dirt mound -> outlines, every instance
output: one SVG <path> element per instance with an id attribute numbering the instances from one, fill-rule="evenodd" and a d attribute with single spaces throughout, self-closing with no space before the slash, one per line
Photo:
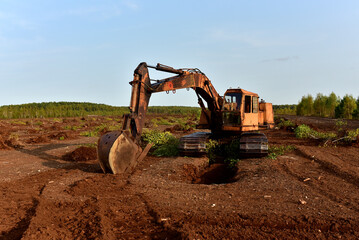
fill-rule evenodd
<path id="1" fill-rule="evenodd" d="M 73 137 L 72 135 L 66 132 L 59 132 L 57 133 L 51 134 L 47 137 L 51 139 L 62 140 L 69 139 Z"/>
<path id="2" fill-rule="evenodd" d="M 63 158 L 64 160 L 69 161 L 76 161 L 74 162 L 83 161 L 93 160 L 97 159 L 97 151 L 95 147 L 90 147 L 82 146 L 73 151 L 64 155 Z"/>
<path id="3" fill-rule="evenodd" d="M 31 138 L 26 141 L 26 143 L 32 144 L 37 143 L 45 143 L 50 141 L 48 137 L 46 136 L 42 135 L 40 136 Z"/>
<path id="4" fill-rule="evenodd" d="M 9 150 L 12 148 L 6 144 L 2 136 L 0 134 L 0 150 Z"/>
<path id="5" fill-rule="evenodd" d="M 41 131 L 37 129 L 29 129 L 27 130 L 28 134 L 35 134 Z"/>
<path id="6" fill-rule="evenodd" d="M 23 146 L 23 144 L 15 137 L 12 137 L 8 138 L 6 141 L 5 139 L 5 144 L 6 144 L 11 147 L 14 148 L 22 148 Z"/>
<path id="7" fill-rule="evenodd" d="M 56 123 L 47 128 L 49 130 L 53 131 L 57 131 L 62 129 L 61 125 L 58 123 Z"/>
<path id="8" fill-rule="evenodd" d="M 192 129 L 194 128 L 190 127 L 186 129 L 185 126 L 177 124 L 173 126 L 165 129 L 165 131 L 168 131 L 172 133 L 177 132 L 182 132 L 186 133 L 191 132 L 194 130 Z"/>

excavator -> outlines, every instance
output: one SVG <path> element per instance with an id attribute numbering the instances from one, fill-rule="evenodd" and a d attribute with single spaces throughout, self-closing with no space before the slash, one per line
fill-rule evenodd
<path id="1" fill-rule="evenodd" d="M 98 157 L 100 165 L 104 173 L 111 173 L 118 174 L 132 171 L 136 166 L 148 153 L 152 145 L 148 144 L 143 150 L 140 145 L 141 136 L 145 121 L 150 98 L 153 93 L 175 91 L 179 89 L 193 89 L 198 97 L 198 103 L 201 108 L 201 114 L 197 129 L 210 129 L 212 133 L 198 132 L 185 136 L 180 139 L 180 147 L 181 152 L 199 152 L 204 150 L 205 146 L 205 142 L 210 136 L 216 139 L 226 138 L 236 136 L 240 138 L 240 147 L 239 151 L 246 155 L 253 157 L 260 157 L 268 154 L 268 141 L 265 135 L 257 131 L 264 129 L 270 129 L 274 127 L 273 109 L 272 104 L 259 99 L 258 94 L 241 89 L 228 89 L 223 96 L 219 95 L 211 82 L 203 72 L 196 68 L 186 68 L 176 69 L 159 63 L 155 66 L 148 65 L 144 61 L 137 66 L 134 72 L 134 77 L 130 84 L 132 87 L 130 106 L 130 113 L 123 116 L 123 125 L 120 131 L 109 132 L 101 136 L 98 141 Z M 151 80 L 149 74 L 149 68 L 168 73 L 174 74 L 174 76 L 159 80 Z M 207 108 L 203 101 L 207 102 Z"/>

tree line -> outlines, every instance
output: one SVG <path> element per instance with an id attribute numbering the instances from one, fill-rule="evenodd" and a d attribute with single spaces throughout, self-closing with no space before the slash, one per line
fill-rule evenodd
<path id="1" fill-rule="evenodd" d="M 273 110 L 275 114 L 283 114 L 292 115 L 296 115 L 296 111 L 297 105 L 295 104 L 290 104 L 292 105 L 286 104 L 284 105 L 273 105 Z"/>
<path id="2" fill-rule="evenodd" d="M 126 113 L 129 113 L 129 107 L 120 107 L 103 104 L 99 104 L 83 102 L 44 102 L 42 103 L 32 103 L 17 105 L 8 105 L 0 106 L 0 119 L 36 118 L 59 117 L 82 117 L 90 115 L 107 116 L 121 116 Z M 148 113 L 159 114 L 165 113 L 170 114 L 191 115 L 199 113 L 200 109 L 199 107 L 190 107 L 168 106 L 154 106 L 148 108 Z"/>
<path id="3" fill-rule="evenodd" d="M 304 116 L 315 116 L 335 118 L 359 119 L 359 96 L 356 100 L 352 95 L 346 94 L 342 99 L 333 92 L 326 96 L 319 92 L 314 99 L 310 94 L 303 96 L 297 105 L 273 105 L 273 107 L 275 114 L 284 114 Z"/>
<path id="4" fill-rule="evenodd" d="M 359 119 L 359 96 L 356 100 L 352 95 L 347 94 L 342 98 L 341 98 L 332 92 L 328 97 L 320 93 L 318 93 L 315 99 L 309 94 L 302 97 L 296 108 L 296 114 L 304 116 L 315 116 L 336 118 Z"/>
<path id="5" fill-rule="evenodd" d="M 121 107 L 99 104 L 83 102 L 44 102 L 42 103 L 32 103 L 17 105 L 10 105 L 0 106 L 0 119 L 31 118 L 64 117 L 81 117 L 90 115 L 107 116 L 121 116 L 126 113 L 129 113 L 129 108 L 121 106 Z M 275 114 L 286 114 L 308 116 L 316 116 L 336 118 L 359 119 L 359 97 L 356 99 L 351 95 L 346 94 L 342 99 L 333 92 L 330 95 L 326 96 L 320 93 L 318 93 L 315 99 L 309 94 L 302 97 L 298 104 L 284 105 L 273 105 L 273 107 Z M 152 106 L 148 108 L 148 114 L 195 115 L 199 115 L 201 110 L 199 107 L 167 106 Z"/>

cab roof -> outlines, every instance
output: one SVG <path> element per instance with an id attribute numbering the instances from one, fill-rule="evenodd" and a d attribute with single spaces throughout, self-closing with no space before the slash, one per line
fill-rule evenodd
<path id="1" fill-rule="evenodd" d="M 241 93 L 245 95 L 249 95 L 258 97 L 258 94 L 244 90 L 244 89 L 237 88 L 235 89 L 227 89 L 227 90 L 224 95 L 227 95 L 227 93 Z"/>

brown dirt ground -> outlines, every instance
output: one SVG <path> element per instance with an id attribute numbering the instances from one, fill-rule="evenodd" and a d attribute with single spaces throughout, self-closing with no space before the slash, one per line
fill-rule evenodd
<path id="1" fill-rule="evenodd" d="M 132 174 L 120 175 L 103 174 L 96 160 L 82 161 L 64 161 L 62 156 L 73 152 L 81 145 L 96 142 L 96 137 L 81 137 L 78 130 L 64 131 L 64 125 L 83 123 L 82 130 L 97 126 L 96 120 L 90 119 L 70 118 L 51 129 L 51 120 L 42 120 L 41 128 L 37 129 L 36 120 L 25 125 L 13 124 L 9 121 L 0 121 L 2 143 L 12 134 L 16 134 L 22 146 L 18 148 L 8 148 L 0 150 L 0 239 L 217 239 L 359 239 L 359 148 L 355 146 L 340 146 L 320 147 L 317 142 L 296 139 L 291 131 L 279 130 L 270 130 L 266 131 L 270 144 L 295 146 L 296 150 L 279 157 L 275 161 L 267 158 L 241 160 L 237 165 L 238 170 L 231 172 L 219 164 L 208 167 L 208 158 L 192 158 L 188 157 L 162 158 L 147 156 Z M 48 142 L 28 140 L 43 136 L 54 135 L 65 132 L 72 138 L 63 140 L 43 138 Z M 325 120 L 314 122 L 309 117 L 307 122 L 304 117 L 300 121 L 315 125 L 320 129 L 330 128 Z M 97 123 L 101 124 L 104 119 L 98 118 Z"/>

